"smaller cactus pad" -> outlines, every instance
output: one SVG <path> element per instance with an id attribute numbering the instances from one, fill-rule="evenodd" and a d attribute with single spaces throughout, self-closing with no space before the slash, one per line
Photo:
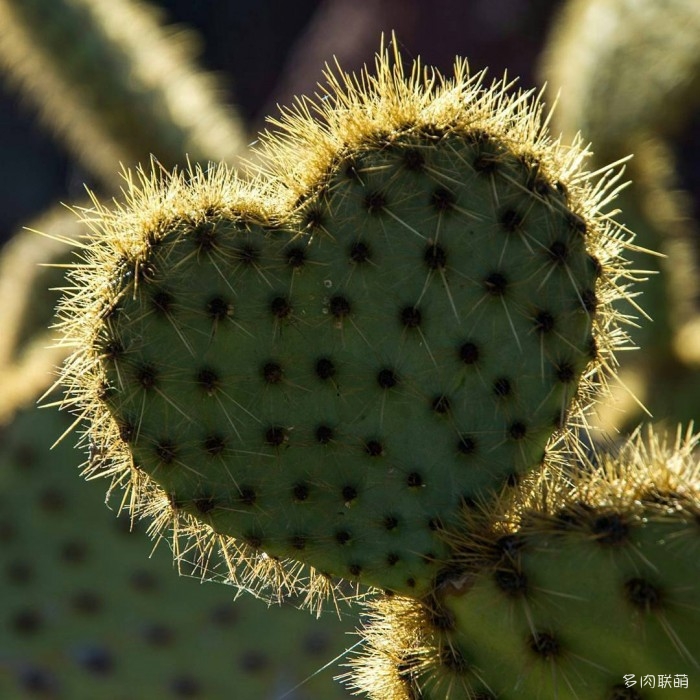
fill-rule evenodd
<path id="1" fill-rule="evenodd" d="M 287 696 L 290 700 L 337 699 L 349 697 L 326 670 L 303 682 L 341 653 L 356 622 L 346 615 L 342 622 L 331 613 L 317 620 L 290 605 L 268 607 L 248 595 L 234 602 L 233 588 L 176 577 L 165 542 L 152 553 L 138 522 L 131 533 L 129 517 L 116 517 L 104 508 L 101 484 L 81 480 L 75 468 L 74 451 L 65 439 L 51 452 L 50 443 L 71 425 L 67 415 L 48 410 L 30 410 L 2 431 L 0 453 L 0 696 L 5 700 L 85 700 L 136 700 L 222 700 L 234 696 L 243 700 L 274 700 L 301 684 Z"/>
<path id="2" fill-rule="evenodd" d="M 690 454 L 698 439 L 690 437 L 676 450 L 668 450 L 657 443 L 648 451 L 640 440 L 626 447 L 617 463 L 607 462 L 607 473 L 579 473 L 577 488 L 557 501 L 546 496 L 536 508 L 523 509 L 518 529 L 507 533 L 498 525 L 490 542 L 483 538 L 479 547 L 483 567 L 478 575 L 456 575 L 437 590 L 435 596 L 422 605 L 405 599 L 375 602 L 376 627 L 365 631 L 371 646 L 355 668 L 354 684 L 374 698 L 422 698 L 426 700 L 519 699 L 661 700 L 689 697 L 700 680 L 700 567 L 696 556 L 700 538 L 700 507 L 697 459 Z M 466 560 L 474 556 L 474 541 L 466 542 Z"/>
<path id="3" fill-rule="evenodd" d="M 167 495 L 169 509 L 201 522 L 218 536 L 234 537 L 256 566 L 260 556 L 301 561 L 324 573 L 395 591 L 419 594 L 427 589 L 449 551 L 437 531 L 456 522 L 461 509 L 489 497 L 541 464 L 552 436 L 560 436 L 571 407 L 580 408 L 589 398 L 592 376 L 618 340 L 609 306 L 618 274 L 619 232 L 596 208 L 604 182 L 591 189 L 586 178 L 570 171 L 581 157 L 546 140 L 536 124 L 538 105 L 525 115 L 517 111 L 526 98 L 474 85 L 458 64 L 455 81 L 435 92 L 391 69 L 387 58 L 380 60 L 378 85 L 364 93 L 335 94 L 326 113 L 331 126 L 299 118 L 282 135 L 268 137 L 267 157 L 274 176 L 261 193 L 234 182 L 224 171 L 153 183 L 132 192 L 128 208 L 102 213 L 104 234 L 87 252 L 87 264 L 74 272 L 77 290 L 63 305 L 68 341 L 79 346 L 66 368 L 65 383 L 93 422 L 90 439 L 100 447 L 95 472 L 145 474 Z M 333 112 L 333 100 L 357 103 Z"/>

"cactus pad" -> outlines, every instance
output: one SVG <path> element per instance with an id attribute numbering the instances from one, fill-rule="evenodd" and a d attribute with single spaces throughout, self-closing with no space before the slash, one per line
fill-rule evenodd
<path id="1" fill-rule="evenodd" d="M 584 154 L 549 141 L 538 122 L 541 107 L 498 86 L 487 90 L 458 63 L 455 78 L 438 88 L 405 75 L 384 56 L 363 90 L 337 85 L 324 109 L 325 123 L 298 114 L 266 142 L 267 171 L 259 190 L 236 182 L 224 170 L 133 185 L 127 205 L 112 212 L 100 207 L 102 235 L 85 251 L 86 262 L 73 273 L 77 291 L 63 304 L 68 342 L 79 346 L 64 372 L 70 394 L 92 421 L 93 472 L 111 474 L 118 483 L 131 478 L 138 507 L 158 511 L 144 482 L 158 484 L 162 512 L 204 524 L 199 532 L 236 541 L 235 549 L 254 571 L 286 558 L 301 561 L 323 573 L 405 593 L 422 593 L 449 554 L 437 531 L 455 523 L 463 506 L 478 503 L 541 464 L 552 436 L 559 437 L 572 405 L 575 413 L 588 401 L 596 372 L 611 363 L 611 349 L 623 340 L 608 303 L 619 291 L 621 232 L 599 211 L 613 178 L 609 173 L 594 186 L 577 169 Z"/>
<path id="2" fill-rule="evenodd" d="M 526 496 L 516 530 L 503 530 L 504 513 L 496 506 L 492 511 L 499 519 L 490 542 L 485 538 L 480 540 L 481 572 L 476 575 L 453 576 L 428 602 L 389 599 L 374 603 L 376 622 L 366 633 L 371 645 L 355 668 L 354 684 L 374 698 L 412 698 L 465 700 L 555 697 L 564 700 L 586 697 L 592 700 L 660 700 L 686 697 L 699 678 L 700 660 L 700 569 L 695 553 L 700 542 L 697 458 L 691 456 L 698 439 L 689 435 L 671 450 L 656 438 L 645 444 L 637 435 L 616 459 L 606 458 L 602 471 L 590 465 L 574 477 L 574 490 L 565 479 L 548 479 L 549 495 Z M 475 555 L 474 542 L 464 540 L 466 562 Z"/>

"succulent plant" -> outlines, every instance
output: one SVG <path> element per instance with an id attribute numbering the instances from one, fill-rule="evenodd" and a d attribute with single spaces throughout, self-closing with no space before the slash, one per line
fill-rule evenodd
<path id="1" fill-rule="evenodd" d="M 700 30 L 700 11 L 694 0 L 670 0 L 660 3 L 650 0 L 573 0 L 562 5 L 542 57 L 543 70 L 556 89 L 565 88 L 557 112 L 557 120 L 561 128 L 568 132 L 582 129 L 600 150 L 617 152 L 617 157 L 625 155 L 637 146 L 640 136 L 672 132 L 697 103 L 697 88 L 700 77 L 700 53 L 697 49 L 697 37 Z"/>
<path id="2" fill-rule="evenodd" d="M 627 172 L 632 184 L 622 193 L 617 203 L 624 213 L 626 225 L 635 232 L 638 244 L 664 254 L 644 261 L 631 253 L 634 263 L 656 272 L 645 286 L 643 308 L 654 321 L 632 331 L 632 340 L 646 350 L 627 360 L 624 380 L 637 386 L 638 395 L 653 415 L 685 423 L 698 417 L 697 398 L 700 381 L 700 347 L 699 232 L 692 181 L 685 181 L 681 167 L 683 131 L 695 132 L 694 120 L 700 113 L 697 88 L 700 83 L 700 55 L 697 38 L 700 32 L 700 6 L 692 0 L 647 1 L 613 0 L 575 0 L 562 4 L 541 59 L 540 78 L 561 95 L 551 123 L 555 131 L 570 135 L 582 130 L 595 146 L 594 161 L 598 166 L 632 153 Z M 633 406 L 606 427 L 631 430 L 639 419 L 639 408 Z"/>
<path id="3" fill-rule="evenodd" d="M 187 153 L 193 162 L 236 157 L 244 142 L 241 126 L 231 109 L 226 109 L 216 96 L 216 79 L 193 66 L 193 38 L 182 31 L 164 28 L 154 8 L 132 0 L 1 0 L 0 5 L 0 64 L 38 107 L 44 120 L 62 135 L 74 151 L 105 183 L 113 184 L 120 163 L 138 164 L 154 153 L 167 168 L 186 163 Z"/>
<path id="4" fill-rule="evenodd" d="M 224 169 L 159 179 L 132 180 L 127 203 L 112 211 L 98 205 L 97 233 L 70 276 L 75 288 L 61 304 L 65 343 L 76 349 L 65 366 L 66 404 L 89 418 L 88 438 L 96 456 L 90 473 L 108 473 L 115 483 L 129 483 L 133 511 L 154 513 L 165 524 L 183 517 L 198 538 L 222 540 L 249 571 L 284 558 L 309 564 L 317 572 L 403 593 L 427 593 L 448 553 L 438 531 L 455 523 L 463 507 L 487 498 L 542 463 L 549 443 L 574 434 L 564 427 L 579 421 L 625 338 L 610 302 L 624 293 L 626 271 L 619 259 L 626 237 L 606 216 L 605 205 L 616 176 L 608 170 L 593 183 L 581 167 L 585 152 L 553 142 L 541 128 L 541 106 L 524 94 L 508 95 L 500 83 L 487 88 L 459 62 L 451 81 L 415 68 L 405 77 L 399 56 L 378 58 L 376 76 L 333 80 L 321 122 L 299 112 L 289 115 L 280 134 L 267 136 L 268 177 L 244 186 Z"/>
<path id="5" fill-rule="evenodd" d="M 65 356 L 57 404 L 75 414 L 71 422 L 51 408 L 16 416 L 3 435 L 0 504 L 7 623 L 0 653 L 0 694 L 69 697 L 229 697 L 332 697 L 319 673 L 360 645 L 343 680 L 350 691 L 379 700 L 579 700 L 660 700 L 687 696 L 700 660 L 698 568 L 693 558 L 700 520 L 699 473 L 692 427 L 668 443 L 660 430 L 636 434 L 620 448 L 592 449 L 591 419 L 617 383 L 617 351 L 631 348 L 644 255 L 628 230 L 644 219 L 635 203 L 624 225 L 612 203 L 623 190 L 621 161 L 607 167 L 577 138 L 551 137 L 552 115 L 533 91 L 516 91 L 506 79 L 489 84 L 459 59 L 450 78 L 416 61 L 407 73 L 398 50 L 380 50 L 373 73 L 331 73 L 321 95 L 287 109 L 249 154 L 255 161 L 242 176 L 229 167 L 242 142 L 238 125 L 152 16 L 131 0 L 64 0 L 54 3 L 1 1 L 0 56 L 33 99 L 55 113 L 57 128 L 85 157 L 85 162 L 112 192 L 115 161 L 143 162 L 149 150 L 160 160 L 124 172 L 124 195 L 107 205 L 100 194 L 75 210 L 91 234 L 79 240 L 58 314 L 62 340 L 45 351 L 46 305 L 33 290 L 40 277 L 26 272 L 31 257 L 63 255 L 68 236 L 48 222 L 59 246 L 25 248 L 20 237 L 0 263 L 1 319 L 13 326 L 0 344 L 1 423 L 47 386 L 46 366 Z M 623 115 L 649 103 L 646 125 L 658 123 L 664 98 L 640 99 L 638 93 L 607 119 L 597 99 L 582 119 L 617 160 Z M 91 495 L 102 479 L 109 481 L 107 501 L 161 543 L 149 563 Z M 66 443 L 77 429 L 90 484 L 70 481 L 79 458 Z M 357 620 L 357 601 L 368 601 L 359 641 L 351 648 L 339 635 Z M 201 107 L 177 112 L 182 84 L 193 84 Z M 85 96 L 95 100 L 98 128 L 84 126 Z M 627 69 L 600 73 L 608 84 L 630 85 Z M 203 579 L 204 586 L 160 571 L 172 558 L 184 577 Z M 651 63 L 668 96 L 679 94 L 659 65 Z M 582 70 L 578 87 L 596 96 L 601 88 Z M 155 55 L 169 57 L 171 71 L 147 71 Z M 61 102 L 44 89 L 62 76 Z M 571 3 L 570 16 L 604 0 Z M 665 194 L 670 180 L 657 179 L 648 192 Z M 72 41 L 75 30 L 88 26 L 90 42 Z M 41 441 L 63 437 L 50 458 Z M 647 171 L 672 161 L 644 157 Z M 636 32 L 626 31 L 617 43 L 633 46 Z M 657 368 L 664 341 L 651 345 Z M 690 13 L 691 3 L 675 0 L 669 5 Z M 685 47 L 681 65 L 697 65 Z M 316 621 L 291 606 L 312 608 Z M 651 309 L 665 308 L 654 290 Z M 615 40 L 599 56 L 615 55 Z"/>

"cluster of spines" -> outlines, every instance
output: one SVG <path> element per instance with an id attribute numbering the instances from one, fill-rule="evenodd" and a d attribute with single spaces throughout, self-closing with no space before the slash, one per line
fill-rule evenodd
<path id="1" fill-rule="evenodd" d="M 62 344 L 76 350 L 65 362 L 61 379 L 67 398 L 60 403 L 79 408 L 79 417 L 91 427 L 83 443 L 90 449 L 85 475 L 110 478 L 108 497 L 114 489 L 125 489 L 122 503 L 134 517 L 151 518 L 150 534 L 157 538 L 170 531 L 177 563 L 191 557 L 199 561 L 199 571 L 210 573 L 208 560 L 219 545 L 226 560 L 231 562 L 231 575 L 244 589 L 251 580 L 269 583 L 270 595 L 280 601 L 288 592 L 296 590 L 294 574 L 278 561 L 264 556 L 244 542 L 224 541 L 181 508 L 183 504 L 161 489 L 138 468 L 129 449 L 138 427 L 133 422 L 115 421 L 105 406 L 116 390 L 105 377 L 104 360 L 117 363 L 125 351 L 118 338 L 107 338 L 111 319 L 120 313 L 120 300 L 148 282 L 152 272 L 148 255 L 165 237 L 192 227 L 193 254 L 206 254 L 215 245 L 215 221 L 223 216 L 231 221 L 254 222 L 273 228 L 280 215 L 268 188 L 238 181 L 223 164 L 207 174 L 199 168 L 163 177 L 139 171 L 135 183 L 133 173 L 126 173 L 129 186 L 128 202 L 111 211 L 94 199 L 100 229 L 95 226 L 92 210 L 82 210 L 85 224 L 109 235 L 96 237 L 82 248 L 82 262 L 66 275 L 73 284 L 57 313 L 66 329 Z M 228 300 L 218 297 L 210 299 L 205 310 L 215 328 L 229 318 L 233 308 Z M 153 295 L 153 312 L 169 316 L 172 301 L 166 290 Z M 144 391 L 156 387 L 156 376 L 152 367 L 143 366 L 138 377 Z M 204 446 L 215 456 L 218 442 L 212 435 Z M 172 456 L 165 443 L 159 447 L 165 462 Z M 287 581 L 286 585 L 274 585 L 279 581 Z"/>
<path id="2" fill-rule="evenodd" d="M 138 269 L 140 287 L 155 287 L 150 294 L 151 313 L 168 317 L 176 312 L 172 295 L 153 281 L 158 276 L 152 258 Z M 158 387 L 159 371 L 152 363 L 138 365 L 132 379 L 146 393 Z M 290 435 L 283 425 L 268 425 L 260 427 L 261 437 L 268 448 L 276 449 L 287 445 Z M 178 457 L 178 445 L 169 437 L 155 441 L 152 447 L 159 462 L 166 467 L 175 463 Z M 203 365 L 193 376 L 197 383 L 209 396 L 219 390 L 220 380 L 216 370 Z M 219 296 L 207 299 L 206 311 L 215 323 L 232 315 L 233 304 Z M 274 296 L 269 303 L 273 323 L 282 322 L 293 311 L 288 297 Z M 261 378 L 266 385 L 272 386 L 282 382 L 284 367 L 277 362 L 269 361 L 261 366 Z M 103 359 L 118 366 L 124 350 L 117 338 L 110 336 L 101 346 Z M 345 296 L 335 294 L 328 302 L 329 315 L 339 320 L 350 314 L 351 304 Z M 204 493 L 189 504 L 194 514 L 201 517 L 210 515 L 216 506 L 215 497 Z M 399 384 L 400 377 L 392 368 L 384 367 L 376 372 L 376 384 L 386 392 Z M 208 455 L 215 457 L 226 449 L 226 438 L 213 432 L 204 438 L 202 444 Z M 244 244 L 234 251 L 234 259 L 244 266 L 255 265 L 259 253 L 253 245 Z M 459 344 L 456 353 L 464 365 L 474 364 L 478 359 L 479 347 L 470 341 Z M 214 245 L 211 229 L 199 226 L 191 237 L 195 248 L 210 250 Z M 497 401 L 504 401 L 512 392 L 512 381 L 504 376 L 493 381 L 492 393 Z M 420 323 L 419 308 L 415 305 L 402 308 L 399 321 L 407 328 L 415 328 Z M 356 447 L 372 457 L 384 455 L 384 446 L 380 440 L 370 436 Z M 314 372 L 323 381 L 336 373 L 334 363 L 326 356 L 315 361 Z M 119 435 L 126 444 L 131 443 L 137 431 L 137 421 L 123 418 L 119 421 Z M 459 453 L 471 456 L 478 448 L 475 436 L 461 435 L 455 442 Z M 429 402 L 432 410 L 437 416 L 450 412 L 450 400 L 446 394 L 433 396 Z M 240 484 L 239 489 L 240 506 L 253 507 L 256 501 L 256 489 L 248 484 Z M 312 440 L 320 444 L 328 444 L 334 437 L 333 428 L 324 423 L 316 426 Z M 517 421 L 510 423 L 509 434 L 513 440 L 523 439 L 527 430 L 525 423 Z M 424 476 L 418 471 L 409 471 L 406 477 L 406 486 L 416 489 L 423 485 Z M 565 363 L 557 367 L 557 375 L 564 384 L 571 380 L 574 370 Z M 241 539 L 252 548 L 259 549 L 263 544 L 261 537 L 252 531 Z M 298 482 L 293 488 L 295 501 L 305 501 L 308 496 L 308 486 Z M 436 262 L 435 247 L 429 244 L 424 255 L 427 268 L 434 269 Z M 342 489 L 343 503 L 354 501 L 358 491 L 351 483 Z M 550 331 L 552 320 L 541 313 L 533 320 L 537 329 L 547 321 L 547 327 L 542 332 Z M 352 536 L 346 529 L 336 532 L 336 541 L 343 546 Z M 294 534 L 291 539 L 293 548 L 300 551 L 304 548 L 305 538 Z M 362 570 L 359 564 L 349 564 L 350 576 L 358 576 Z M 396 564 L 396 556 L 390 553 L 386 563 Z M 293 439 L 304 440 L 304 436 L 297 430 Z M 445 253 L 441 248 L 437 261 L 444 261 Z M 387 516 L 384 522 L 397 521 Z M 294 261 L 300 257 L 295 252 Z M 110 305 L 110 315 L 115 312 Z"/>
<path id="3" fill-rule="evenodd" d="M 467 63 L 457 59 L 454 78 L 449 81 L 432 69 L 423 69 L 418 59 L 407 76 L 395 43 L 393 56 L 383 50 L 377 57 L 375 74 L 364 73 L 360 79 L 348 74 L 328 75 L 329 83 L 322 100 L 315 107 L 321 118 L 310 118 L 306 101 L 271 122 L 278 129 L 261 140 L 261 154 L 268 175 L 284 184 L 293 204 L 306 217 L 310 215 L 305 204 L 313 193 L 324 192 L 339 163 L 349 178 L 360 179 L 362 154 L 373 150 L 390 151 L 398 141 L 413 135 L 435 144 L 451 137 L 464 138 L 482 152 L 472 165 L 488 182 L 498 175 L 505 160 L 513 155 L 527 173 L 527 195 L 552 207 L 560 197 L 570 210 L 571 228 L 585 238 L 591 263 L 596 269 L 597 285 L 581 294 L 581 305 L 593 316 L 593 338 L 589 349 L 591 362 L 568 411 L 560 415 L 563 439 L 571 437 L 576 429 L 585 428 L 592 405 L 608 394 L 607 381 L 616 374 L 615 350 L 630 345 L 625 326 L 634 324 L 634 316 L 627 314 L 615 303 L 623 297 L 638 315 L 645 316 L 628 289 L 644 276 L 628 269 L 622 253 L 631 246 L 632 235 L 606 212 L 619 191 L 622 172 L 609 165 L 592 176 L 584 168 L 590 155 L 578 135 L 569 148 L 550 137 L 545 126 L 551 115 L 543 116 L 544 105 L 531 91 L 511 93 L 512 84 L 495 82 L 486 88 L 483 73 L 470 75 Z M 397 148 L 397 166 L 419 173 L 426 167 L 421 148 Z M 500 227 L 518 236 L 525 218 L 524 213 L 505 206 L 500 214 Z M 424 263 L 443 276 L 446 266 L 445 251 L 437 241 L 426 249 Z M 532 315 L 537 331 L 544 335 L 554 330 L 551 315 L 543 308 Z M 483 280 L 484 290 L 498 298 L 507 282 L 497 272 Z M 453 205 L 451 190 L 438 187 L 432 197 L 434 207 L 448 211 Z M 387 207 L 383 192 L 365 200 L 368 211 L 379 215 Z M 556 242 L 548 253 L 553 265 L 565 263 L 566 249 Z M 310 218 L 301 221 L 319 227 L 318 210 L 312 205 Z M 362 240 L 359 253 L 363 261 L 369 260 L 371 251 Z M 512 179 L 506 169 L 500 176 Z"/>
<path id="4" fill-rule="evenodd" d="M 489 176 L 499 169 L 499 144 L 528 164 L 534 196 L 545 199 L 557 190 L 571 205 L 571 226 L 584 232 L 599 281 L 582 302 L 598 331 L 590 347 L 591 367 L 578 389 L 574 415 L 559 415 L 560 428 L 577 420 L 585 424 L 584 410 L 600 388 L 602 377 L 614 368 L 613 349 L 625 342 L 620 313 L 612 309 L 611 300 L 625 294 L 627 274 L 619 256 L 626 243 L 624 233 L 602 211 L 614 193 L 616 177 L 611 170 L 601 175 L 597 185 L 591 185 L 587 175 L 577 173 L 586 155 L 578 143 L 570 150 L 548 140 L 540 126 L 542 107 L 527 94 L 508 95 L 503 84 L 484 90 L 480 76 L 468 77 L 465 64 L 457 63 L 455 79 L 435 87 L 435 75 L 424 84 L 417 68 L 406 80 L 398 62 L 392 67 L 388 54 L 380 56 L 376 78 L 365 75 L 366 84 L 359 90 L 347 77 L 331 83 L 335 97 L 321 104 L 325 122 L 308 119 L 302 112 L 289 116 L 282 126 L 286 133 L 267 136 L 268 171 L 265 197 L 254 188 L 235 183 L 223 168 L 206 176 L 201 171 L 156 182 L 143 175 L 139 184 L 129 181 L 128 204 L 112 212 L 98 205 L 97 229 L 108 234 L 84 249 L 84 262 L 74 270 L 75 292 L 63 303 L 60 313 L 65 329 L 64 344 L 78 349 L 65 365 L 63 381 L 68 391 L 67 405 L 77 406 L 81 415 L 92 423 L 89 440 L 98 447 L 99 466 L 88 470 L 111 475 L 114 484 L 133 489 L 127 500 L 135 513 L 149 512 L 158 522 L 192 534 L 205 552 L 218 536 L 184 512 L 173 498 L 155 498 L 136 469 L 126 443 L 135 426 L 117 425 L 101 404 L 111 390 L 105 382 L 101 361 L 120 355 L 119 341 L 95 342 L 96 327 L 109 327 L 109 316 L 119 310 L 119 297 L 150 281 L 149 253 L 183 221 L 194 225 L 195 254 L 213 251 L 216 217 L 237 213 L 244 229 L 246 220 L 275 228 L 279 220 L 306 232 L 322 228 L 322 213 L 305 203 L 321 190 L 349 149 L 361 152 L 389 145 L 408 133 L 437 141 L 452 135 L 466 135 L 485 149 L 477 164 Z M 250 570 L 273 569 L 288 583 L 297 577 L 282 574 L 281 563 L 259 555 L 254 535 L 248 543 L 237 543 Z M 328 314 L 339 323 L 352 314 L 352 301 L 339 294 L 329 299 Z M 214 325 L 230 318 L 233 302 L 216 296 L 206 306 Z M 445 250 L 435 243 L 425 248 L 424 264 L 439 275 L 446 265 Z M 371 245 L 359 239 L 347 252 L 356 265 L 371 261 Z M 409 303 L 399 316 L 407 331 L 420 328 L 420 308 Z M 271 386 L 283 380 L 284 367 L 270 360 L 262 369 L 263 379 Z M 271 311 L 282 323 L 292 311 L 288 298 L 279 295 L 270 301 Z M 173 300 L 165 288 L 153 296 L 153 311 L 168 316 Z M 305 250 L 301 241 L 287 250 L 287 263 L 292 269 L 305 265 Z M 502 213 L 500 226 L 517 232 L 523 217 L 509 208 Z M 544 334 L 552 330 L 552 316 L 542 309 L 533 319 L 535 330 Z M 403 149 L 405 168 L 421 169 L 423 157 L 417 149 Z M 483 281 L 486 292 L 498 297 L 505 282 L 495 273 Z M 286 438 L 282 426 L 268 426 L 265 442 L 275 447 Z M 240 248 L 238 264 L 256 268 L 255 247 Z M 439 415 L 449 411 L 449 397 L 441 393 L 431 398 L 433 411 Z M 329 358 L 318 358 L 315 369 L 319 377 L 330 378 L 334 368 Z M 439 209 L 452 206 L 449 191 L 435 190 L 432 204 Z M 365 201 L 369 214 L 385 209 L 385 201 L 379 192 Z M 463 363 L 472 362 L 479 349 L 466 341 L 459 349 Z M 376 376 L 380 386 L 394 385 L 397 376 L 390 367 Z M 222 447 L 221 436 L 210 435 L 204 446 L 214 456 Z M 196 381 L 215 390 L 216 377 L 204 368 Z M 211 496 L 204 493 L 195 508 L 201 516 L 211 510 Z M 476 449 L 473 435 L 459 440 L 458 450 L 466 454 Z M 316 430 L 315 441 L 332 440 L 332 426 L 322 425 Z M 143 388 L 154 387 L 155 376 L 144 366 L 140 380 Z M 509 382 L 496 380 L 493 389 L 496 396 L 509 392 Z M 553 265 L 566 254 L 560 245 L 549 251 Z M 165 461 L 175 457 L 165 442 L 157 447 Z M 382 450 L 371 438 L 364 445 L 369 455 Z M 350 161 L 345 173 L 359 178 L 361 170 Z M 242 499 L 255 499 L 252 489 L 241 490 Z M 514 440 L 524 431 L 516 424 L 511 426 Z M 268 207 L 259 203 L 270 195 L 274 203 Z M 559 367 L 564 382 L 568 367 Z"/>

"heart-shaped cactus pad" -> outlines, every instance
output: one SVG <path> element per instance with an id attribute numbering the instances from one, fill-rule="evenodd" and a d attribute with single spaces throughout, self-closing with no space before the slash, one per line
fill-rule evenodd
<path id="1" fill-rule="evenodd" d="M 417 69 L 409 78 L 384 55 L 375 78 L 365 75 L 361 86 L 335 81 L 315 120 L 304 105 L 283 119 L 282 130 L 265 138 L 266 171 L 252 184 L 242 184 L 224 169 L 131 183 L 126 205 L 90 212 L 98 231 L 72 276 L 77 288 L 62 305 L 67 341 L 78 346 L 63 375 L 72 402 L 90 419 L 91 473 L 106 473 L 132 487 L 131 505 L 166 522 L 186 522 L 199 539 L 211 534 L 251 570 L 272 569 L 289 558 L 322 573 L 408 594 L 425 591 L 450 553 L 440 531 L 456 522 L 462 509 L 488 498 L 542 463 L 548 444 L 561 438 L 572 407 L 575 414 L 587 403 L 622 337 L 609 304 L 619 291 L 621 232 L 601 211 L 615 179 L 610 173 L 592 179 L 578 171 L 584 155 L 576 145 L 566 148 L 546 137 L 540 120 L 541 106 L 524 94 L 509 95 L 502 83 L 487 89 L 459 63 L 453 81 L 427 77 Z"/>

